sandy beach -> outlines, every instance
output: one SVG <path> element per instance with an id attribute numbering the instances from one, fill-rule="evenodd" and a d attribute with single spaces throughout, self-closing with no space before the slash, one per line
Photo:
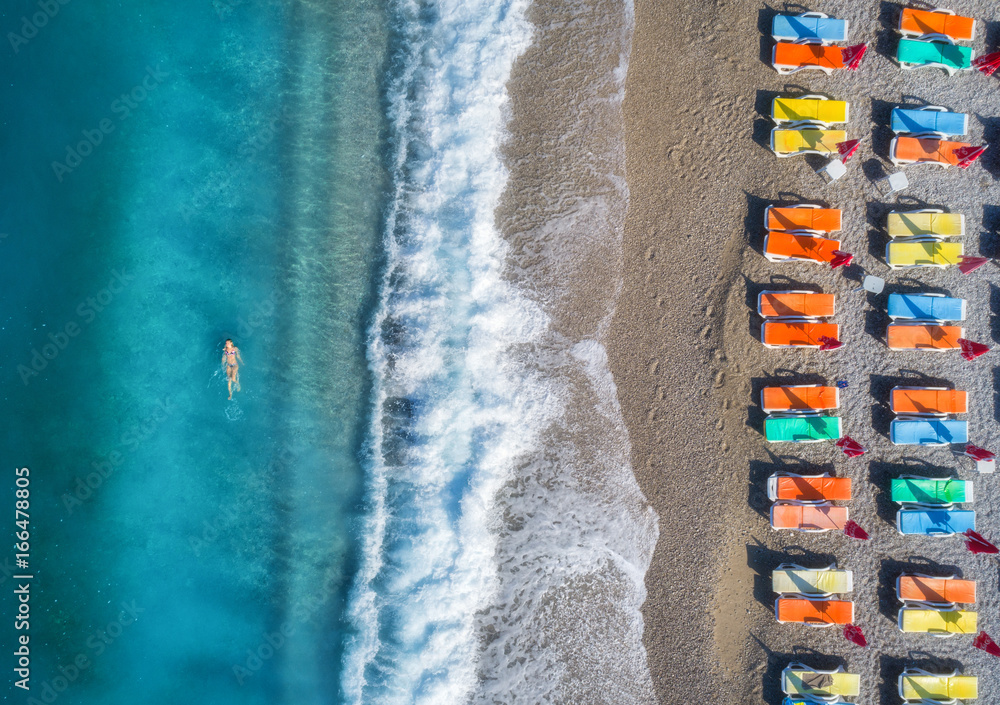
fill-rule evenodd
<path id="1" fill-rule="evenodd" d="M 779 703 L 781 670 L 793 657 L 821 668 L 842 664 L 862 677 L 861 703 L 896 703 L 896 677 L 907 664 L 938 670 L 957 668 L 980 677 L 980 698 L 1000 694 L 1000 670 L 965 637 L 943 640 L 898 632 L 892 582 L 904 570 L 959 572 L 978 581 L 980 628 L 1000 635 L 997 561 L 967 553 L 960 541 L 898 536 L 892 523 L 896 508 L 888 499 L 888 479 L 906 474 L 974 479 L 978 530 L 995 540 L 1000 538 L 996 477 L 974 474 L 971 462 L 943 450 L 890 445 L 888 391 L 898 384 L 950 383 L 970 392 L 970 438 L 980 446 L 999 448 L 1000 378 L 994 371 L 996 351 L 970 364 L 954 354 L 890 352 L 885 345 L 886 297 L 893 290 L 949 293 L 967 300 L 966 338 L 993 345 L 1000 341 L 1000 270 L 993 263 L 966 277 L 954 269 L 889 270 L 884 259 L 886 213 L 896 207 L 942 206 L 966 215 L 965 254 L 1000 256 L 1000 152 L 996 146 L 967 171 L 923 166 L 908 167 L 909 189 L 884 201 L 871 181 L 888 171 L 889 112 L 896 104 L 925 101 L 970 114 L 968 142 L 982 144 L 1000 137 L 999 81 L 970 71 L 950 78 L 942 70 L 901 71 L 895 62 L 897 3 L 835 1 L 811 8 L 851 21 L 850 43 L 871 42 L 859 72 L 778 74 L 761 57 L 771 53 L 770 22 L 777 10 L 761 1 L 719 0 L 712 2 L 636 0 L 636 24 L 625 102 L 629 202 L 625 240 L 625 282 L 609 337 L 609 359 L 632 443 L 632 463 L 644 493 L 659 515 L 660 538 L 648 573 L 644 639 L 658 699 L 663 703 L 690 703 L 695 692 L 705 702 Z M 848 137 L 865 139 L 846 177 L 827 187 L 804 158 L 777 160 L 767 147 L 770 102 L 782 93 L 821 92 L 852 103 Z M 817 566 L 835 562 L 854 571 L 856 620 L 869 639 L 867 650 L 848 644 L 838 629 L 820 630 L 774 622 L 770 570 L 786 560 Z M 872 537 L 861 543 L 838 534 L 810 535 L 770 530 L 764 481 L 774 472 L 805 467 L 824 469 L 854 480 L 851 515 Z M 829 444 L 768 446 L 762 436 L 761 388 L 777 383 L 849 382 L 840 410 L 845 432 L 871 450 L 861 458 L 849 459 Z M 843 248 L 857 257 L 848 271 L 800 263 L 774 265 L 761 256 L 764 208 L 776 202 L 819 201 L 844 210 Z M 767 350 L 760 343 L 755 297 L 766 288 L 812 288 L 835 293 L 844 348 L 834 352 Z M 979 0 L 954 8 L 978 19 L 976 54 L 996 50 L 1000 27 L 997 5 Z M 877 296 L 856 291 L 862 272 L 887 278 L 886 292 Z"/>

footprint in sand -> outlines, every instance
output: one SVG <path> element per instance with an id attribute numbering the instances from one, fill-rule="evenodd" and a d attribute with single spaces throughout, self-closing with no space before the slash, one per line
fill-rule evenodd
<path id="1" fill-rule="evenodd" d="M 714 381 L 715 379 L 714 387 L 719 388 L 724 385 L 725 379 L 725 372 L 720 370 L 715 374 Z"/>

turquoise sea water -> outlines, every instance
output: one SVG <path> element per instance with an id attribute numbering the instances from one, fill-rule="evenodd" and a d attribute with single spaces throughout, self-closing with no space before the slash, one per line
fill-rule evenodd
<path id="1" fill-rule="evenodd" d="M 378 0 L 331 2 L 204 0 L 51 3 L 58 11 L 37 24 L 39 3 L 16 0 L 0 11 L 4 76 L 0 93 L 0 149 L 6 166 L 0 182 L 0 234 L 2 395 L 6 421 L 1 432 L 6 487 L 13 486 L 13 466 L 29 466 L 32 474 L 32 691 L 7 690 L 6 701 L 42 698 L 51 685 L 59 703 L 126 703 L 331 703 L 340 698 L 345 599 L 357 562 L 357 526 L 363 495 L 362 447 L 371 385 L 365 361 L 365 337 L 374 300 L 385 186 L 385 127 L 379 92 L 387 43 L 386 10 Z M 224 338 L 233 337 L 243 353 L 242 391 L 229 403 L 219 362 Z M 3 645 L 12 644 L 10 581 L 3 579 Z M 30 39 L 11 46 L 9 31 Z"/>

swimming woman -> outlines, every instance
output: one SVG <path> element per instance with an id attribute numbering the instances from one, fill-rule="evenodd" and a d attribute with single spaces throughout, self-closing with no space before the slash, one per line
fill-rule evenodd
<path id="1" fill-rule="evenodd" d="M 233 388 L 235 382 L 237 392 L 241 390 L 239 379 L 239 368 L 238 363 L 243 363 L 239 348 L 235 347 L 231 339 L 226 339 L 222 360 L 222 364 L 226 372 L 228 382 L 229 400 L 232 400 Z"/>

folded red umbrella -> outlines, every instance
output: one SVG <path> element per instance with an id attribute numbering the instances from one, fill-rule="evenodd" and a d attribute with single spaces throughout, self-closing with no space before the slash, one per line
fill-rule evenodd
<path id="1" fill-rule="evenodd" d="M 841 161 L 846 164 L 857 150 L 861 142 L 862 141 L 859 139 L 837 143 L 836 146 L 841 157 Z"/>
<path id="2" fill-rule="evenodd" d="M 830 262 L 831 268 L 837 268 L 837 267 L 849 265 L 853 259 L 853 254 L 838 250 L 833 250 L 832 253 L 834 256 L 833 260 Z"/>
<path id="3" fill-rule="evenodd" d="M 990 350 L 988 346 L 962 338 L 961 337 L 958 341 L 961 347 L 961 356 L 965 359 L 970 361 L 984 354 Z"/>
<path id="4" fill-rule="evenodd" d="M 995 460 L 995 454 L 987 450 L 971 444 L 967 444 L 964 450 L 964 454 L 978 461 L 984 461 Z"/>
<path id="5" fill-rule="evenodd" d="M 972 146 L 957 148 L 953 150 L 953 155 L 960 160 L 957 166 L 962 169 L 969 167 L 975 161 L 986 151 L 988 145 L 982 146 Z"/>
<path id="6" fill-rule="evenodd" d="M 848 520 L 844 526 L 844 534 L 851 538 L 862 540 L 869 540 L 870 537 L 862 527 L 852 520 Z"/>
<path id="7" fill-rule="evenodd" d="M 966 256 L 960 256 L 960 263 L 958 267 L 962 274 L 968 274 L 986 264 L 990 258 Z"/>
<path id="8" fill-rule="evenodd" d="M 973 530 L 969 529 L 962 535 L 966 536 L 966 546 L 969 551 L 976 554 L 995 554 L 1000 553 L 1000 549 L 984 538 L 984 537 Z"/>
<path id="9" fill-rule="evenodd" d="M 1000 647 L 987 635 L 985 631 L 981 631 L 975 638 L 973 642 L 973 646 L 978 649 L 981 649 L 994 656 L 1000 657 Z"/>
<path id="10" fill-rule="evenodd" d="M 841 448 L 848 457 L 857 457 L 865 453 L 866 449 L 848 436 L 844 436 L 835 443 L 836 447 Z"/>
<path id="11" fill-rule="evenodd" d="M 843 634 L 847 640 L 861 647 L 867 647 L 867 641 L 861 629 L 857 625 L 849 624 L 844 627 Z"/>
<path id="12" fill-rule="evenodd" d="M 866 43 L 862 44 L 841 48 L 842 58 L 848 70 L 854 71 L 858 70 L 861 61 L 866 51 L 868 45 Z"/>
<path id="13" fill-rule="evenodd" d="M 843 346 L 843 343 L 835 338 L 828 336 L 820 336 L 818 340 L 821 344 L 819 348 L 822 351 L 829 351 L 837 349 Z"/>
<path id="14" fill-rule="evenodd" d="M 971 62 L 972 66 L 987 76 L 992 75 L 1000 66 L 1000 51 L 978 57 Z"/>

